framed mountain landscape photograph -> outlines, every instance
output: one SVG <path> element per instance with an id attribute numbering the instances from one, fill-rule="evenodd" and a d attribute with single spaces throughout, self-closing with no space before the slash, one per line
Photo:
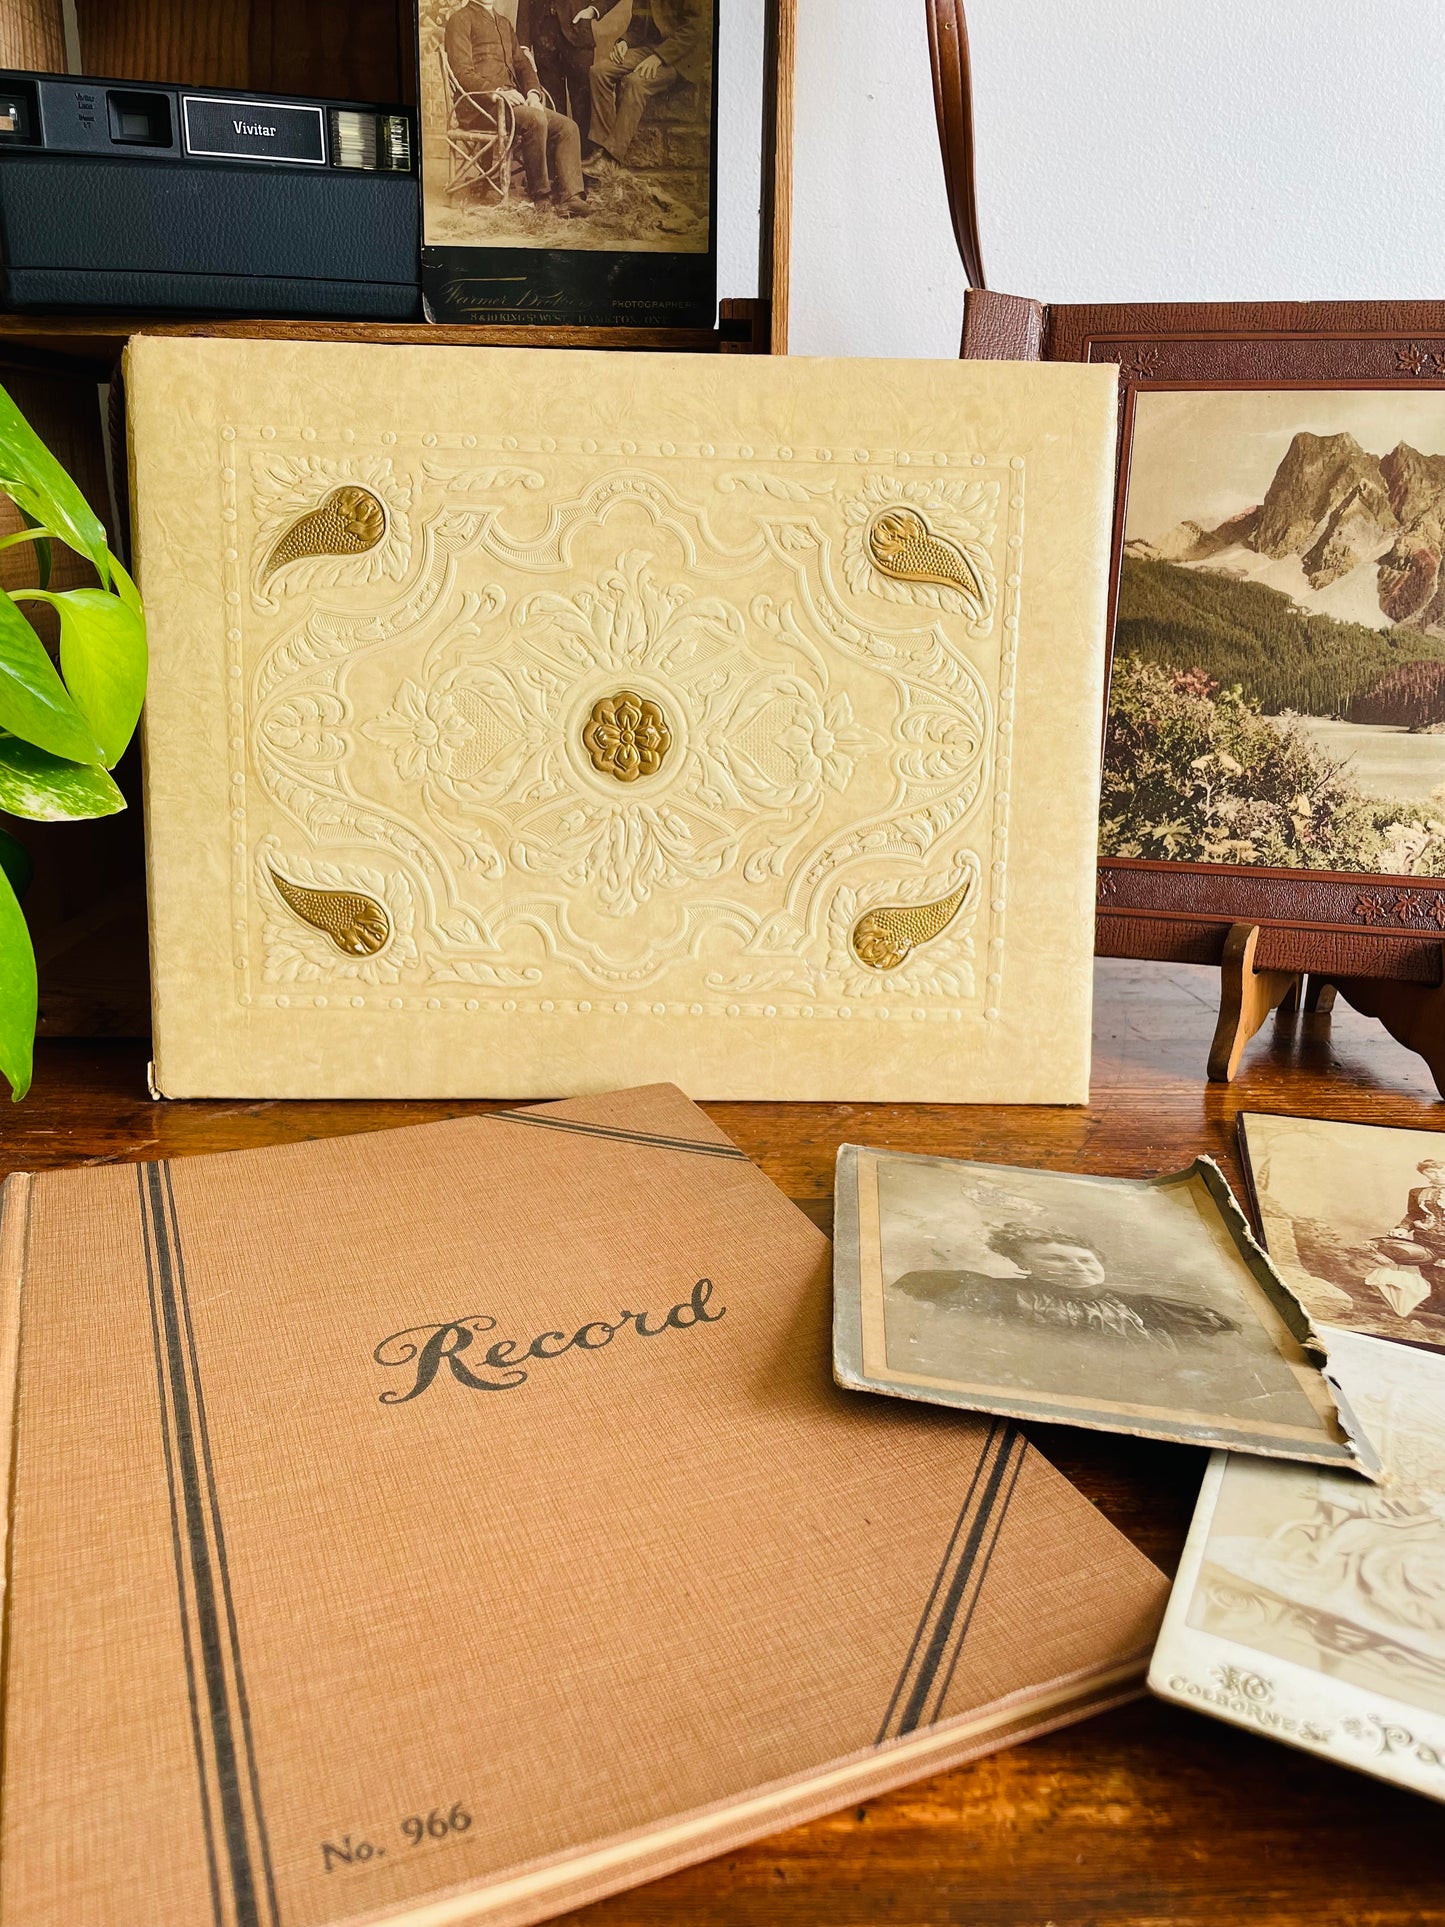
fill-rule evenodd
<path id="1" fill-rule="evenodd" d="M 1101 849 L 1110 856 L 1437 877 L 1445 873 L 1445 586 L 1440 581 L 1445 502 L 1445 393 L 1272 389 L 1138 392 L 1133 401 L 1131 472 L 1117 607 Z"/>
<path id="2" fill-rule="evenodd" d="M 1121 376 L 1120 460 L 1114 550 L 1112 642 L 1100 824 L 1098 950 L 1106 954 L 1218 963 L 1231 925 L 1260 925 L 1256 968 L 1438 982 L 1445 925 L 1445 302 L 1053 307 L 980 292 L 970 295 L 964 353 L 1117 363 Z"/>

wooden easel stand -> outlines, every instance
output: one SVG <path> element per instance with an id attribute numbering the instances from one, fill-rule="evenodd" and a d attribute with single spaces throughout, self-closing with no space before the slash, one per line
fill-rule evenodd
<path id="1" fill-rule="evenodd" d="M 1355 1010 L 1378 1019 L 1393 1038 L 1423 1057 L 1440 1093 L 1445 1097 L 1445 981 L 1433 986 L 1382 979 L 1322 976 L 1281 970 L 1256 970 L 1254 960 L 1260 935 L 1259 925 L 1240 921 L 1230 928 L 1222 960 L 1220 1011 L 1208 1060 L 1208 1078 L 1215 1082 L 1232 1082 L 1246 1045 L 1276 1008 L 1328 1015 L 1338 992 Z"/>

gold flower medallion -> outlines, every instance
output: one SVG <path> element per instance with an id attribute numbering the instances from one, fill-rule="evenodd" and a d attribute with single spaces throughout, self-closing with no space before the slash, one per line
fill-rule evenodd
<path id="1" fill-rule="evenodd" d="M 654 774 L 660 769 L 673 740 L 662 710 L 655 702 L 626 689 L 596 702 L 582 731 L 582 739 L 594 769 L 626 784 Z"/>

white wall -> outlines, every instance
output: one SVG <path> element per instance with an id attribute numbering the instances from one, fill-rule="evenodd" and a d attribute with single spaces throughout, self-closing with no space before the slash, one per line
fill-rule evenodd
<path id="1" fill-rule="evenodd" d="M 1445 296 L 1445 6 L 1434 0 L 1413 11 L 1392 0 L 967 0 L 974 73 L 982 252 L 990 286 L 1055 301 Z M 800 0 L 791 349 L 796 353 L 955 355 L 964 288 L 944 199 L 930 88 L 923 0 Z"/>
<path id="2" fill-rule="evenodd" d="M 765 28 L 765 0 L 719 0 L 718 123 L 718 293 L 722 298 L 745 297 L 757 293 Z"/>

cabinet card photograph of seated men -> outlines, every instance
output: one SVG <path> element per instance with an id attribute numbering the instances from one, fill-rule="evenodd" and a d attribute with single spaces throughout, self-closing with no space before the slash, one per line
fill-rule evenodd
<path id="1" fill-rule="evenodd" d="M 1380 1474 L 1379 1459 L 1334 1385 L 1322 1339 L 1253 1239 L 1217 1165 L 1203 1158 L 1183 1172 L 1151 1180 L 1119 1180 L 844 1147 L 840 1150 L 836 1185 L 834 1371 L 840 1385 L 972 1410 L 1208 1445 Z"/>
<path id="2" fill-rule="evenodd" d="M 1445 1351 L 1445 1136 L 1438 1132 L 1248 1112 L 1238 1119 L 1241 1149 L 1270 1259 L 1312 1317 L 1326 1324 Z"/>
<path id="3" fill-rule="evenodd" d="M 712 327 L 715 317 L 715 0 L 418 0 L 424 287 L 429 313 L 437 320 Z"/>

